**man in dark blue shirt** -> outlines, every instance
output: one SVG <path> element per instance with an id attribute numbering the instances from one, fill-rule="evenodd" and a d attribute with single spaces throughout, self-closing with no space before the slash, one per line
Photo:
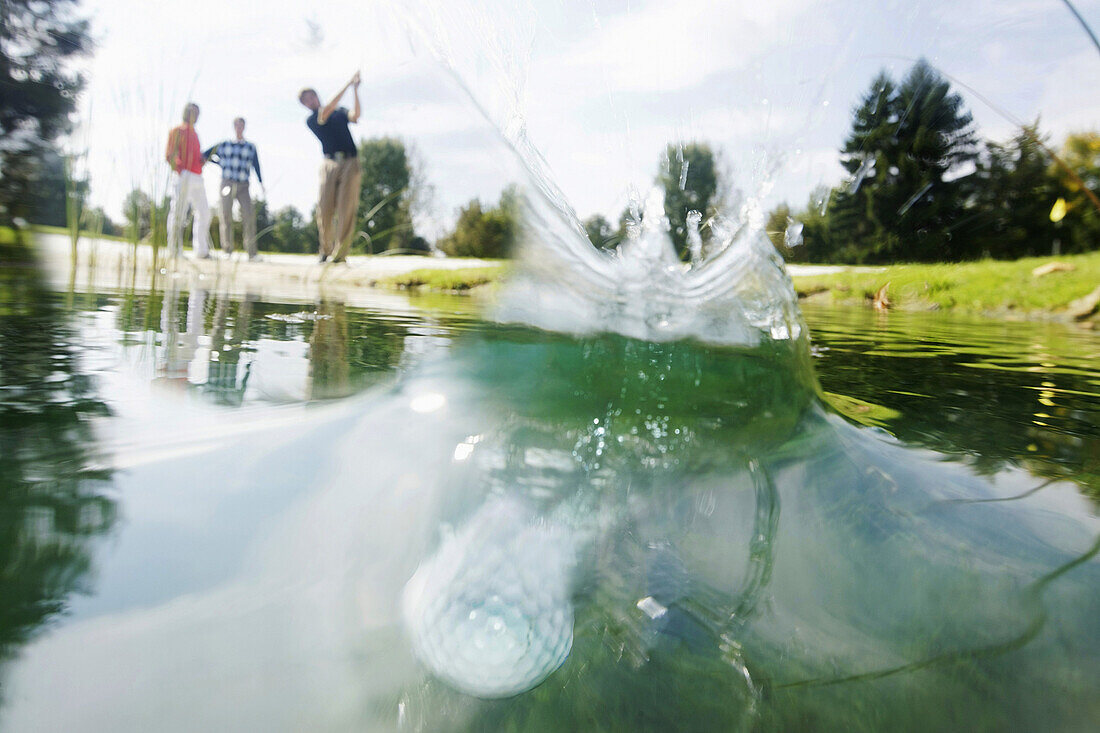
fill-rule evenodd
<path id="1" fill-rule="evenodd" d="M 333 262 L 343 262 L 349 250 L 356 223 L 362 173 L 357 156 L 357 149 L 348 127 L 348 123 L 356 123 L 360 116 L 360 102 L 358 94 L 360 75 L 357 71 L 350 81 L 322 108 L 316 90 L 307 87 L 300 92 L 299 101 L 312 112 L 305 123 L 321 143 L 324 159 L 320 174 L 320 191 L 317 213 L 320 261 L 325 262 L 330 256 Z M 354 104 L 352 112 L 337 105 L 348 88 L 353 88 Z"/>

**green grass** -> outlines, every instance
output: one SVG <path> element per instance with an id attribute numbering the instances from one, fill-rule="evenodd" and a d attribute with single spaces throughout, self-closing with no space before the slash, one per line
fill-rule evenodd
<path id="1" fill-rule="evenodd" d="M 953 264 L 907 265 L 884 266 L 880 271 L 862 270 L 793 278 L 795 287 L 800 296 L 814 295 L 844 304 L 868 303 L 884 284 L 892 307 L 904 309 L 940 309 L 974 313 L 1058 314 L 1072 301 L 1088 294 L 1100 284 L 1100 251 L 1082 255 L 1030 258 L 1013 261 L 984 261 Z M 1072 271 L 1058 271 L 1037 278 L 1031 274 L 1033 269 L 1049 262 L 1060 262 L 1075 267 Z"/>
<path id="2" fill-rule="evenodd" d="M 379 286 L 403 289 L 421 289 L 433 291 L 464 291 L 499 281 L 509 269 L 503 264 L 495 266 L 454 269 L 438 269 L 424 268 L 379 279 L 375 284 Z"/>

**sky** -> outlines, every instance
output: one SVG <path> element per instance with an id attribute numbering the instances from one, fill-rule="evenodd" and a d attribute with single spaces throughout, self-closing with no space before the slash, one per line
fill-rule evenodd
<path id="1" fill-rule="evenodd" d="M 85 63 L 89 81 L 79 106 L 80 125 L 70 141 L 73 151 L 87 151 L 86 165 L 92 179 L 92 201 L 120 220 L 123 196 L 135 186 L 162 195 L 171 178 L 163 157 L 165 139 L 189 99 L 202 107 L 197 130 L 204 147 L 232 136 L 232 118 L 247 118 L 246 136 L 258 146 L 270 210 L 292 205 L 307 215 L 316 199 L 321 147 L 303 123 L 308 113 L 296 100 L 299 88 L 313 85 L 324 100 L 337 92 L 357 68 L 362 71 L 362 118 L 351 128 L 356 137 L 398 136 L 411 145 L 431 194 L 416 221 L 421 232 L 438 237 L 469 199 L 496 200 L 502 187 L 523 174 L 506 141 L 523 136 L 543 159 L 549 175 L 581 217 L 599 212 L 614 222 L 634 192 L 646 195 L 668 142 L 697 140 L 722 151 L 722 167 L 735 189 L 769 207 L 784 200 L 801 209 L 814 187 L 843 179 L 837 153 L 850 125 L 850 112 L 881 68 L 900 78 L 918 58 L 925 58 L 957 85 L 983 138 L 1009 138 L 1017 122 L 1039 120 L 1056 146 L 1071 131 L 1100 130 L 1100 54 L 1061 0 L 857 0 L 842 3 L 813 0 L 643 2 L 639 0 L 330 0 L 323 4 L 278 0 L 164 0 L 155 3 L 124 0 L 84 0 L 81 11 L 91 19 L 96 51 Z M 1100 29 L 1100 0 L 1074 1 L 1088 24 Z M 211 201 L 217 198 L 217 167 L 204 172 Z"/>

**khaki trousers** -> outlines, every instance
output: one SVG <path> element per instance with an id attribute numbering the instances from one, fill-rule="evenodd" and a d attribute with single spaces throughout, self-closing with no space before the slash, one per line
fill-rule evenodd
<path id="1" fill-rule="evenodd" d="M 362 171 L 356 155 L 341 159 L 325 159 L 320 170 L 320 193 L 317 214 L 317 221 L 321 256 L 332 256 L 333 261 L 341 261 L 346 258 L 355 229 L 360 192 Z"/>
<path id="2" fill-rule="evenodd" d="M 249 191 L 249 183 L 223 179 L 220 187 L 221 203 L 219 220 L 220 228 L 220 237 L 223 251 L 228 254 L 233 251 L 232 218 L 232 208 L 234 199 L 239 204 L 243 226 L 244 247 L 249 257 L 253 259 L 257 254 L 255 213 Z"/>

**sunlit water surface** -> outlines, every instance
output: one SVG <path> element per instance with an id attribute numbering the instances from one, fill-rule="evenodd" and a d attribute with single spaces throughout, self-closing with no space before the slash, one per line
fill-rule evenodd
<path id="1" fill-rule="evenodd" d="M 469 301 L 381 300 L 371 308 L 333 302 L 279 303 L 209 291 L 183 279 L 153 293 L 50 294 L 27 285 L 22 307 L 4 311 L 3 435 L 0 630 L 4 662 L 0 727 L 6 730 L 489 730 L 978 729 L 1083 730 L 1100 717 L 1100 569 L 1096 501 L 1100 496 L 1100 382 L 1095 335 L 1063 325 L 960 320 L 940 315 L 809 309 L 810 351 L 782 341 L 726 348 L 685 340 L 658 343 L 610 335 L 574 337 L 482 321 Z"/>

